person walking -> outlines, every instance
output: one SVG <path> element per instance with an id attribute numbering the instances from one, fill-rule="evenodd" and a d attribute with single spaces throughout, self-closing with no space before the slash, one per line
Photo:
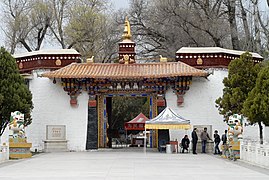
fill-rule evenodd
<path id="1" fill-rule="evenodd" d="M 225 130 L 224 133 L 221 138 L 222 144 L 222 154 L 225 155 L 226 154 L 228 150 L 227 139 L 227 134 L 228 130 Z"/>
<path id="2" fill-rule="evenodd" d="M 217 130 L 215 130 L 214 133 L 214 141 L 215 145 L 214 150 L 215 151 L 214 154 L 220 154 L 219 144 L 221 140 Z"/>
<path id="3" fill-rule="evenodd" d="M 198 154 L 196 153 L 196 149 L 198 138 L 197 133 L 196 132 L 197 128 L 194 128 L 191 135 L 192 137 L 192 148 L 193 154 Z"/>
<path id="4" fill-rule="evenodd" d="M 207 128 L 205 127 L 200 136 L 201 136 L 202 146 L 202 153 L 206 153 L 206 146 L 208 138 L 210 140 L 212 139 L 210 138 L 208 133 L 207 132 Z"/>
<path id="5" fill-rule="evenodd" d="M 221 139 L 223 143 L 223 145 L 226 145 L 227 143 L 227 132 L 229 131 L 225 130 L 224 134 L 223 134 Z"/>

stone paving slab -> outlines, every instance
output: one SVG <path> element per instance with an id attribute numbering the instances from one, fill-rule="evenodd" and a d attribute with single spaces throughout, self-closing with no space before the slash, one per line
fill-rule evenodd
<path id="1" fill-rule="evenodd" d="M 170 154 L 160 153 L 152 151 L 145 153 L 141 150 L 130 151 L 120 150 L 103 150 L 84 152 L 43 153 L 32 157 L 34 158 L 23 160 L 13 160 L 6 163 L 0 164 L 0 180 L 53 180 L 82 180 L 86 179 L 97 180 L 139 180 L 150 179 L 159 180 L 163 179 L 168 180 L 180 179 L 193 180 L 220 180 L 224 179 L 249 180 L 269 180 L 269 170 L 264 170 L 258 167 L 252 168 L 253 167 L 239 161 L 233 162 L 216 156 L 205 154 L 200 154 L 196 155 L 190 154 Z"/>

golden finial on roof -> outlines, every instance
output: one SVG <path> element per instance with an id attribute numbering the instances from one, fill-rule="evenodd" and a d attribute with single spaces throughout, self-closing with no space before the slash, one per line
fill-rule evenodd
<path id="1" fill-rule="evenodd" d="M 131 39 L 132 35 L 131 36 L 130 24 L 128 20 L 127 15 L 125 21 L 125 26 L 123 36 L 122 34 L 123 39 Z"/>
<path id="2" fill-rule="evenodd" d="M 86 59 L 87 63 L 94 63 L 94 56 L 90 57 L 92 58 L 88 58 Z"/>
<path id="3" fill-rule="evenodd" d="M 160 62 L 167 62 L 167 58 L 166 57 L 162 57 L 162 55 L 160 55 Z"/>

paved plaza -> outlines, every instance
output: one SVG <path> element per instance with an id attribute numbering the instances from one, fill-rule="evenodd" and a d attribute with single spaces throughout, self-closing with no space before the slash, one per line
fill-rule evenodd
<path id="1" fill-rule="evenodd" d="M 240 160 L 235 162 L 220 158 L 219 156 L 204 154 L 192 155 L 194 154 L 168 154 L 151 151 L 144 154 L 143 149 L 122 150 L 114 149 L 106 149 L 97 151 L 79 152 L 49 153 L 42 153 L 34 156 L 30 159 L 20 160 L 13 160 L 0 164 L 0 180 L 56 180 L 123 180 L 144 180 L 148 179 L 157 180 L 170 180 L 174 179 L 191 180 L 237 180 L 269 180 L 269 169 L 264 169 L 241 162 Z"/>

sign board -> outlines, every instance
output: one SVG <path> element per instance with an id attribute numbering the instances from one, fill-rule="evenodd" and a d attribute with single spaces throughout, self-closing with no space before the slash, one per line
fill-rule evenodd
<path id="1" fill-rule="evenodd" d="M 202 131 L 204 131 L 205 126 L 207 129 L 207 133 L 208 133 L 210 138 L 213 139 L 212 136 L 213 136 L 212 132 L 213 134 L 212 129 L 212 125 L 193 125 L 193 128 L 197 128 L 197 132 L 196 130 L 198 138 L 198 139 L 202 139 L 200 137 Z"/>
<path id="2" fill-rule="evenodd" d="M 66 126 L 64 125 L 47 125 L 46 128 L 46 136 L 47 140 L 66 140 Z"/>

